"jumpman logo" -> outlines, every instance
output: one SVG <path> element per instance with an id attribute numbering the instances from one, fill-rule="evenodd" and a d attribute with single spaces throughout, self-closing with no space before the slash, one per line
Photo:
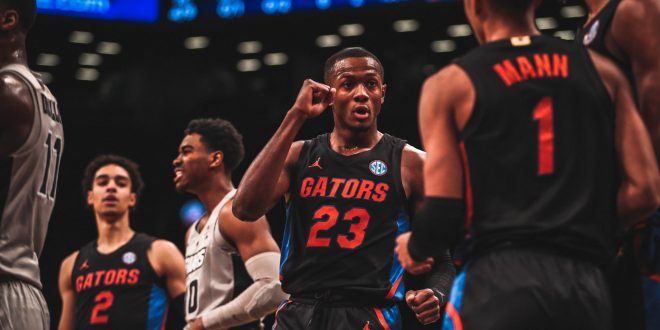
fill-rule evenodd
<path id="1" fill-rule="evenodd" d="M 318 167 L 318 168 L 322 170 L 323 169 L 321 165 L 320 166 L 320 161 L 321 157 L 319 156 L 317 160 L 315 162 L 308 166 L 308 168 Z"/>
<path id="2" fill-rule="evenodd" d="M 88 269 L 89 267 L 88 263 L 88 259 L 86 259 L 82 264 L 79 269 L 80 270 Z"/>

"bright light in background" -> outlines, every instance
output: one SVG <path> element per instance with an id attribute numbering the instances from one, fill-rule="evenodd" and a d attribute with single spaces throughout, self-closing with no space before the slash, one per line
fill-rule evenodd
<path id="1" fill-rule="evenodd" d="M 439 40 L 431 42 L 431 47 L 432 51 L 439 53 L 445 53 L 454 51 L 456 49 L 456 45 L 454 41 L 450 40 Z"/>
<path id="2" fill-rule="evenodd" d="M 89 32 L 79 31 L 73 31 L 70 35 L 68 40 L 72 43 L 84 44 L 88 44 L 92 43 L 94 38 L 93 34 Z"/>
<path id="3" fill-rule="evenodd" d="M 59 64 L 60 60 L 59 56 L 54 54 L 44 53 L 42 53 L 38 55 L 36 60 L 36 64 L 40 66 L 56 66 Z"/>
<path id="4" fill-rule="evenodd" d="M 472 35 L 472 31 L 470 26 L 466 24 L 462 24 L 458 25 L 452 25 L 447 28 L 447 34 L 451 37 L 466 37 Z"/>
<path id="5" fill-rule="evenodd" d="M 317 46 L 324 48 L 331 47 L 335 47 L 341 44 L 341 38 L 337 35 L 331 34 L 333 35 L 322 35 L 318 37 L 317 36 L 316 42 Z"/>
<path id="6" fill-rule="evenodd" d="M 565 17 L 566 18 L 575 18 L 584 17 L 586 13 L 584 8 L 580 6 L 564 6 L 560 11 L 561 16 Z"/>
<path id="7" fill-rule="evenodd" d="M 79 58 L 79 64 L 85 66 L 97 66 L 101 64 L 102 62 L 102 58 L 100 55 L 91 53 L 83 53 Z"/>
<path id="8" fill-rule="evenodd" d="M 411 19 L 407 19 L 409 20 L 398 20 L 393 23 L 393 29 L 397 32 L 411 32 L 415 31 L 419 29 L 419 25 L 418 21 Z"/>
<path id="9" fill-rule="evenodd" d="M 188 49 L 202 49 L 208 47 L 209 43 L 209 39 L 207 37 L 201 36 L 197 36 L 195 37 L 189 37 L 184 40 L 184 47 Z"/>
<path id="10" fill-rule="evenodd" d="M 241 72 L 251 72 L 259 70 L 261 66 L 261 62 L 259 60 L 255 59 L 242 59 L 244 60 L 240 60 L 237 64 L 237 69 Z"/>
<path id="11" fill-rule="evenodd" d="M 244 54 L 250 54 L 259 53 L 262 49 L 262 43 L 258 41 L 247 41 L 239 43 L 237 48 L 239 53 Z"/>
<path id="12" fill-rule="evenodd" d="M 550 17 L 547 17 L 543 18 L 536 18 L 536 24 L 540 30 L 545 30 L 557 28 L 558 24 L 558 23 L 554 18 Z"/>
<path id="13" fill-rule="evenodd" d="M 565 40 L 574 40 L 575 38 L 575 32 L 571 30 L 564 30 L 562 31 L 558 31 L 554 33 L 554 36 Z"/>
<path id="14" fill-rule="evenodd" d="M 341 25 L 338 30 L 340 35 L 346 37 L 358 36 L 363 34 L 364 32 L 364 27 L 360 24 L 344 24 L 346 25 Z"/>
<path id="15" fill-rule="evenodd" d="M 265 64 L 269 66 L 273 66 L 286 64 L 288 60 L 288 56 L 284 53 L 269 53 L 264 56 L 264 64 Z"/>
<path id="16" fill-rule="evenodd" d="M 187 202 L 181 207 L 180 212 L 180 217 L 183 223 L 186 228 L 193 224 L 197 220 L 204 214 L 205 210 L 203 205 L 198 199 L 194 199 Z"/>
<path id="17" fill-rule="evenodd" d="M 107 42 L 103 41 L 98 44 L 97 48 L 97 52 L 101 54 L 110 55 L 116 55 L 120 53 L 121 51 L 121 45 L 117 43 L 113 42 Z"/>
<path id="18" fill-rule="evenodd" d="M 76 73 L 76 78 L 77 80 L 88 81 L 93 81 L 97 80 L 99 76 L 99 72 L 95 69 L 89 68 L 79 68 Z"/>

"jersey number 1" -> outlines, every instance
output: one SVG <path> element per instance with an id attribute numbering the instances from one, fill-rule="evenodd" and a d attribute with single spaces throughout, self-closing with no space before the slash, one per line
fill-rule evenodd
<path id="1" fill-rule="evenodd" d="M 554 139 L 553 116 L 553 105 L 552 98 L 546 95 L 535 107 L 533 113 L 534 120 L 538 122 L 538 175 L 540 176 L 552 174 L 554 171 Z"/>
<path id="2" fill-rule="evenodd" d="M 46 141 L 44 145 L 46 149 L 46 162 L 43 179 L 39 191 L 39 195 L 45 196 L 51 200 L 55 198 L 56 189 L 62 151 L 62 139 L 56 135 L 53 142 L 53 133 L 49 131 Z M 55 166 L 52 178 L 50 175 L 53 164 Z M 51 160 L 53 153 L 55 153 L 55 159 Z"/>

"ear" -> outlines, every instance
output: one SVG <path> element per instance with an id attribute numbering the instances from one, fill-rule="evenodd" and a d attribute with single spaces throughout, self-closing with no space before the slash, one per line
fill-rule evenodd
<path id="1" fill-rule="evenodd" d="M 385 84 L 383 84 L 382 87 L 382 93 L 381 102 L 379 103 L 383 104 L 384 103 L 387 89 L 387 85 Z"/>
<path id="2" fill-rule="evenodd" d="M 93 206 L 93 194 L 92 190 L 89 190 L 87 193 L 87 203 L 89 206 Z"/>
<path id="3" fill-rule="evenodd" d="M 19 17 L 18 13 L 14 10 L 9 10 L 5 11 L 3 16 L 0 16 L 0 30 L 7 31 L 9 31 L 15 29 L 19 23 Z"/>
<path id="4" fill-rule="evenodd" d="M 131 208 L 135 207 L 137 200 L 137 195 L 135 193 L 131 193 L 129 197 L 129 207 Z"/>
<path id="5" fill-rule="evenodd" d="M 209 159 L 210 163 L 209 166 L 212 168 L 220 167 L 223 163 L 224 157 L 222 151 L 214 151 L 209 155 Z"/>

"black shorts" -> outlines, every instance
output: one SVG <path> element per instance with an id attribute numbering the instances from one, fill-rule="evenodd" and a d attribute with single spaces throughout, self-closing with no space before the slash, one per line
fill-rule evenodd
<path id="1" fill-rule="evenodd" d="M 545 329 L 592 329 L 605 330 L 612 329 L 612 320 L 610 296 L 605 277 L 601 269 L 591 262 L 575 259 L 541 250 L 503 248 L 483 255 L 468 263 L 455 279 L 443 324 L 443 330 L 458 329 L 506 329 L 510 330 Z"/>
<path id="2" fill-rule="evenodd" d="M 349 306 L 302 299 L 297 299 L 293 298 L 282 303 L 275 314 L 275 322 L 272 329 L 285 330 L 298 330 L 305 329 L 316 330 L 359 329 L 370 330 L 401 330 L 401 319 L 397 305 L 393 305 L 390 307 L 379 307 Z"/>

